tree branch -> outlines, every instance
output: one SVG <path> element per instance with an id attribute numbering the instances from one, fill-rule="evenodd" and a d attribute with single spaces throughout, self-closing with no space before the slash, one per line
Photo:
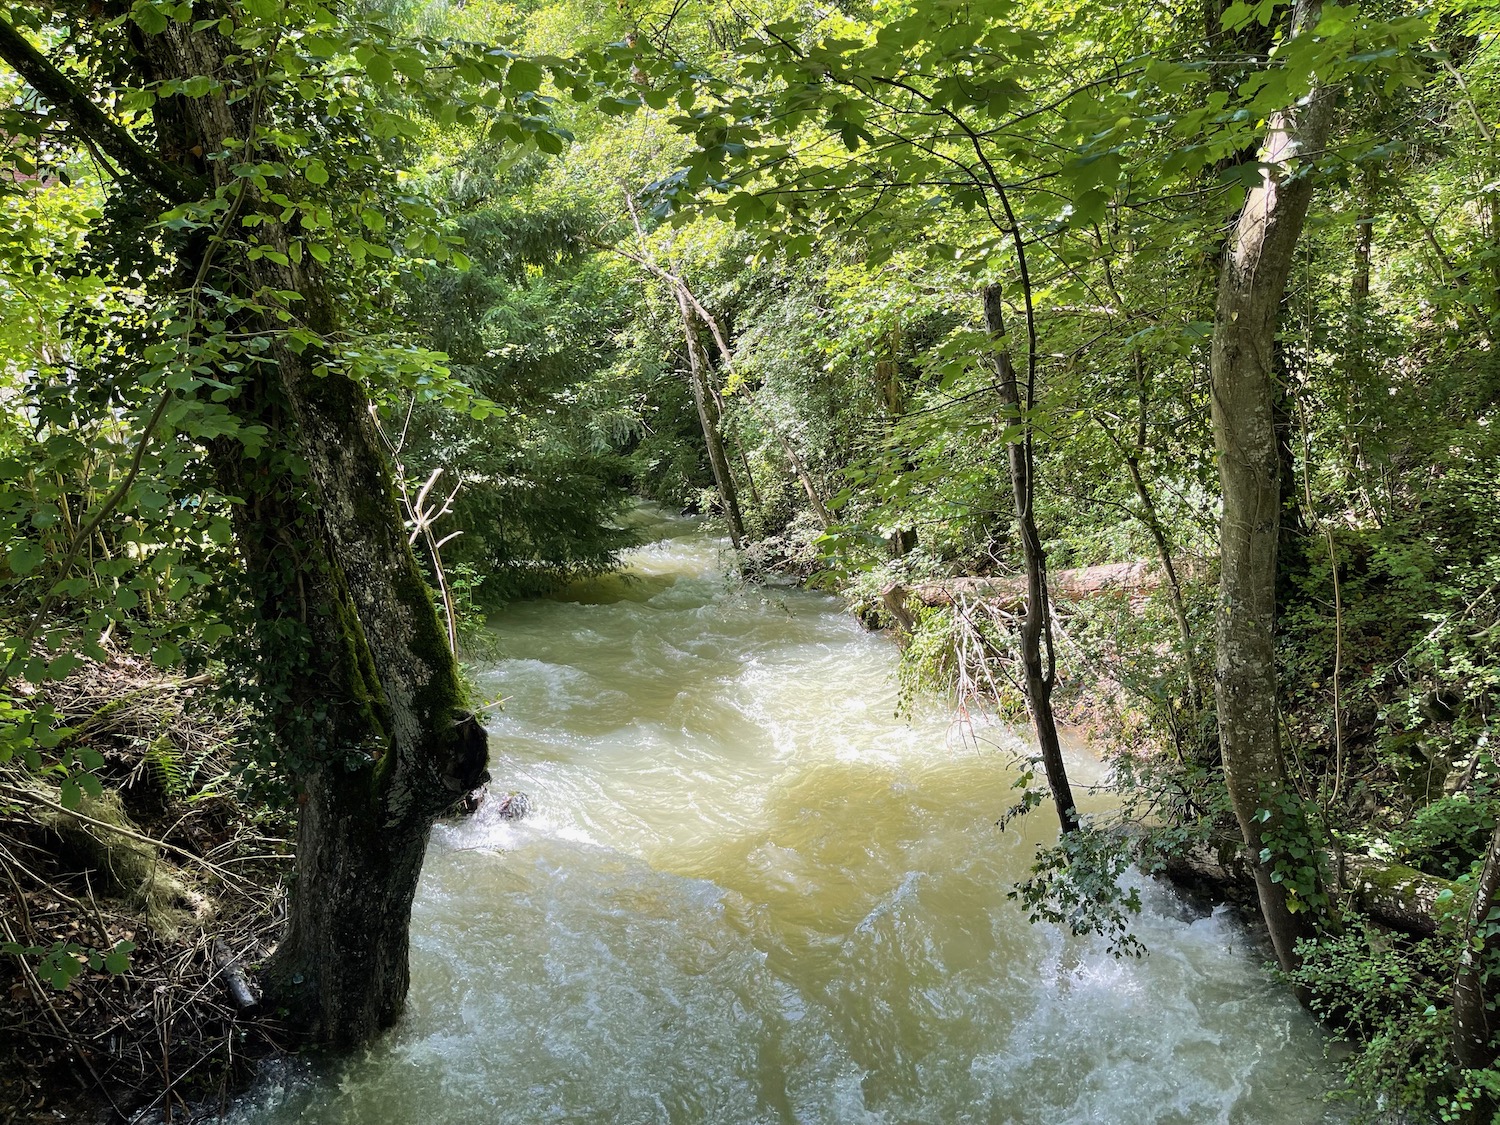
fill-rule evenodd
<path id="1" fill-rule="evenodd" d="M 37 92 L 45 98 L 90 142 L 114 159 L 128 173 L 169 202 L 182 202 L 198 193 L 194 179 L 175 170 L 140 144 L 117 122 L 104 113 L 91 98 L 49 60 L 6 19 L 0 17 L 0 58 Z"/>

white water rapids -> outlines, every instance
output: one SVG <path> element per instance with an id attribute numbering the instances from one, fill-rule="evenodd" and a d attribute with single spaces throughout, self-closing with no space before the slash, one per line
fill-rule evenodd
<path id="1" fill-rule="evenodd" d="M 1057 831 L 1043 809 L 1003 832 L 994 822 L 1015 799 L 1012 757 L 993 743 L 960 738 L 938 708 L 909 722 L 895 717 L 894 650 L 888 639 L 866 634 L 835 600 L 802 592 L 735 588 L 721 576 L 723 546 L 694 521 L 649 515 L 648 533 L 662 538 L 631 556 L 629 573 L 576 588 L 571 599 L 517 604 L 494 621 L 508 657 L 485 672 L 480 688 L 506 699 L 490 723 L 496 795 L 513 788 L 530 794 L 534 813 L 518 823 L 499 820 L 494 797 L 473 820 L 437 828 L 413 914 L 412 991 L 404 1022 L 364 1057 L 336 1067 L 276 1070 L 234 1110 L 241 1125 L 540 1125 L 550 1123 L 1013 1125 L 1274 1125 L 1343 1120 L 1321 1097 L 1336 1082 L 1316 1028 L 1263 969 L 1263 955 L 1240 926 L 1222 913 L 1190 920 L 1170 891 L 1141 879 L 1146 908 L 1136 927 L 1150 955 L 1117 962 L 1098 944 L 1028 923 L 1005 891 L 1027 871 L 1035 842 Z M 1069 759 L 1076 783 L 1097 780 L 1098 766 L 1081 752 Z"/>

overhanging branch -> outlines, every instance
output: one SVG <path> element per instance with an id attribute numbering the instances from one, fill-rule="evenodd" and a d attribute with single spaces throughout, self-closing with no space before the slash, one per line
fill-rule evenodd
<path id="1" fill-rule="evenodd" d="M 0 18 L 0 56 L 24 81 L 45 98 L 90 142 L 111 157 L 130 175 L 171 203 L 182 202 L 196 195 L 196 186 L 191 178 L 179 173 L 140 144 L 117 122 L 104 113 L 94 101 L 48 59 L 7 20 Z"/>

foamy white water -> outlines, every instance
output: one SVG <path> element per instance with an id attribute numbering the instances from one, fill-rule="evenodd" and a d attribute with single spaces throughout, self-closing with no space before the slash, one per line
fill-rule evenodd
<path id="1" fill-rule="evenodd" d="M 630 573 L 577 588 L 570 599 L 517 605 L 494 622 L 509 657 L 485 673 L 481 687 L 507 699 L 490 723 L 495 789 L 530 793 L 534 815 L 516 824 L 498 819 L 494 800 L 472 820 L 436 830 L 415 909 L 410 1010 L 400 1027 L 363 1058 L 330 1069 L 286 1068 L 269 1075 L 235 1112 L 237 1121 L 436 1125 L 482 1123 L 762 1123 L 1268 1125 L 1342 1120 L 1321 1098 L 1335 1080 L 1316 1027 L 1263 971 L 1263 954 L 1223 912 L 1190 920 L 1170 891 L 1142 879 L 1144 959 L 1116 961 L 1100 945 L 1028 923 L 1004 892 L 1027 871 L 1035 844 L 1057 830 L 1042 811 L 1002 832 L 994 822 L 1014 800 L 1010 731 L 960 740 L 940 710 L 909 722 L 895 718 L 894 647 L 862 631 L 834 600 L 796 591 L 733 589 L 721 575 L 723 545 L 692 521 L 642 514 L 660 540 L 632 556 Z M 1073 753 L 1074 781 L 1099 779 L 1091 757 Z"/>

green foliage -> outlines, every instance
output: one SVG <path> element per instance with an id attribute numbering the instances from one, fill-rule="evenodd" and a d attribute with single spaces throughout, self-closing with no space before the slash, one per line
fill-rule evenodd
<path id="1" fill-rule="evenodd" d="M 1473 865 L 1482 859 L 1495 826 L 1496 814 L 1493 798 L 1476 799 L 1465 792 L 1441 798 L 1422 808 L 1406 823 L 1389 833 L 1388 840 L 1401 860 L 1431 874 L 1454 880 L 1469 873 Z"/>
<path id="2" fill-rule="evenodd" d="M 1319 854 L 1327 844 L 1381 843 L 1427 871 L 1462 876 L 1480 853 L 1493 816 L 1492 718 L 1500 688 L 1500 492 L 1496 126 L 1500 76 L 1487 6 L 1452 2 L 1427 15 L 1377 5 L 1325 4 L 1311 33 L 1290 37 L 1282 5 L 1227 4 L 1217 27 L 1166 10 L 1002 4 L 775 9 L 734 30 L 687 8 L 656 27 L 638 10 L 585 3 L 364 4 L 335 10 L 313 0 L 241 0 L 209 13 L 167 0 L 139 0 L 61 24 L 45 6 L 6 15 L 133 138 L 180 162 L 174 201 L 105 174 L 60 105 L 0 73 L 0 725 L 0 757 L 58 784 L 64 806 L 98 796 L 94 762 L 37 693 L 116 643 L 169 669 L 225 662 L 228 699 L 260 717 L 243 768 L 286 802 L 299 775 L 328 761 L 363 769 L 369 749 L 327 743 L 329 709 L 350 706 L 381 727 L 373 672 L 335 701 L 298 694 L 313 658 L 307 615 L 275 614 L 247 586 L 243 552 L 267 546 L 289 601 L 319 519 L 278 402 L 258 400 L 257 376 L 287 354 L 310 358 L 314 380 L 347 373 L 368 397 L 409 494 L 440 469 L 457 483 L 441 551 L 465 648 L 486 644 L 485 608 L 609 569 L 631 538 L 620 517 L 627 490 L 706 510 L 714 500 L 670 272 L 726 332 L 708 372 L 760 566 L 819 572 L 875 620 L 886 583 L 1016 571 L 1011 485 L 1000 448 L 1024 430 L 1041 488 L 1034 506 L 1053 568 L 1168 556 L 1182 562 L 1181 598 L 1103 599 L 1064 612 L 1060 701 L 1081 681 L 1111 728 L 1121 798 L 1167 852 L 1234 832 L 1217 755 L 1211 667 L 1218 496 L 1206 380 L 1224 224 L 1266 174 L 1318 175 L 1320 186 L 1284 307 L 1276 357 L 1284 483 L 1277 665 L 1290 785 L 1264 808 L 1266 858 L 1297 909 L 1330 920 Z M 1407 1106 L 1481 1095 L 1493 1076 L 1448 1074 L 1441 1053 L 1445 946 L 1398 951 L 1355 923 L 1308 946 L 1304 980 L 1328 1015 L 1371 1043 L 1355 1065 L 1360 1089 Z M 1133 951 L 1122 850 L 1090 830 L 1046 850 L 1017 894 L 1030 913 Z M 955 649 L 977 644 L 1002 716 L 1022 719 L 1021 694 L 998 673 L 1014 643 L 1009 626 L 922 612 L 902 662 L 902 704 L 973 671 Z M 1327 151 L 1275 170 L 1257 157 L 1266 118 L 1306 95 L 1314 80 L 1339 89 L 1344 119 Z M 169 111 L 230 95 L 247 131 L 194 162 L 170 150 Z M 230 61 L 226 72 L 144 80 L 135 50 L 165 34 L 216 35 Z M 978 291 L 999 282 L 1026 409 L 1002 418 Z M 182 761 L 164 744 L 148 754 L 168 789 L 184 782 Z M 246 532 L 260 501 L 291 514 L 267 539 Z M 53 976 L 81 962 L 67 950 L 34 951 Z M 1429 998 L 1419 1014 L 1392 1004 L 1393 987 Z M 339 309 L 338 326 L 306 303 L 315 291 Z M 354 627 L 350 663 L 370 673 Z M 827 527 L 805 489 L 834 511 Z"/>
<path id="3" fill-rule="evenodd" d="M 1118 836 L 1086 826 L 1078 831 L 1062 835 L 1056 843 L 1038 850 L 1030 874 L 1006 895 L 1020 903 L 1032 923 L 1043 922 L 1066 927 L 1075 935 L 1101 937 L 1108 952 L 1115 957 L 1144 956 L 1147 947 L 1130 931 L 1130 919 L 1141 912 L 1140 891 L 1121 882 L 1134 861 L 1128 844 Z"/>
<path id="4" fill-rule="evenodd" d="M 1411 941 L 1382 932 L 1361 921 L 1338 934 L 1326 934 L 1298 945 L 1304 962 L 1290 980 L 1309 994 L 1311 1007 L 1337 1032 L 1358 1046 L 1348 1071 L 1352 1095 L 1366 1101 L 1384 1100 L 1390 1108 L 1419 1109 L 1435 1106 L 1457 1109 L 1459 1076 L 1453 1074 L 1447 1053 L 1452 1016 L 1448 999 L 1454 967 L 1452 937 Z"/>
<path id="5" fill-rule="evenodd" d="M 85 970 L 101 971 L 117 975 L 128 972 L 130 968 L 129 954 L 137 948 L 133 942 L 120 940 L 108 951 L 90 949 L 73 942 L 56 942 L 48 946 L 25 946 L 15 942 L 0 943 L 0 953 L 25 958 L 31 962 L 31 969 L 43 981 L 56 990 L 63 991 Z"/>
<path id="6" fill-rule="evenodd" d="M 1326 911 L 1331 901 L 1326 889 L 1327 875 L 1322 866 L 1321 855 L 1326 843 L 1326 834 L 1320 820 L 1320 808 L 1316 803 L 1284 790 L 1271 796 L 1254 816 L 1262 825 L 1261 833 L 1264 844 L 1258 858 L 1260 863 L 1271 865 L 1270 880 L 1284 888 L 1291 913 L 1311 912 L 1317 918 Z"/>

